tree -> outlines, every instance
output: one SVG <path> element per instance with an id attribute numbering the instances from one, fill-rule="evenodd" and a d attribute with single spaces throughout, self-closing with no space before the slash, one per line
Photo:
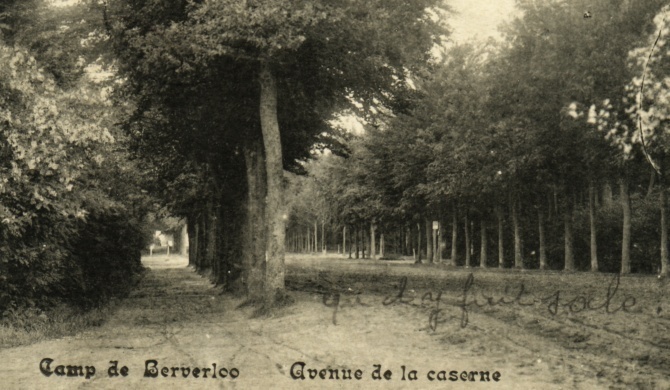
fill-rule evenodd
<path id="1" fill-rule="evenodd" d="M 79 34 L 92 29 L 91 25 L 72 21 L 88 13 L 86 9 L 78 8 L 51 12 L 43 2 L 18 3 L 6 2 L 2 6 L 2 36 L 0 40 L 0 76 L 1 102 L 0 115 L 3 119 L 0 129 L 0 216 L 0 310 L 26 305 L 37 305 L 63 299 L 89 304 L 116 293 L 141 268 L 139 254 L 144 242 L 141 224 L 149 199 L 142 195 L 138 185 L 143 173 L 133 162 L 127 160 L 124 137 L 115 124 L 124 107 L 113 108 L 109 99 L 110 83 L 92 78 L 85 70 L 87 63 L 85 54 L 92 54 L 80 43 Z M 106 242 L 122 242 L 121 246 L 105 245 Z"/>
<path id="2" fill-rule="evenodd" d="M 221 69 L 229 71 L 218 98 L 226 108 L 243 107 L 244 115 L 254 119 L 244 127 L 224 118 L 220 125 L 241 131 L 223 137 L 231 146 L 245 148 L 239 137 L 259 130 L 262 134 L 266 180 L 265 223 L 268 227 L 265 246 L 267 254 L 263 302 L 269 306 L 280 296 L 283 287 L 284 219 L 281 185 L 284 167 L 292 166 L 296 157 L 305 156 L 317 135 L 323 132 L 333 112 L 349 105 L 351 95 L 370 106 L 375 98 L 382 103 L 392 101 L 395 90 L 403 88 L 407 72 L 413 72 L 429 58 L 428 52 L 441 35 L 440 27 L 427 15 L 427 8 L 436 6 L 437 2 L 431 0 L 409 3 L 399 1 L 353 2 L 291 2 L 287 0 L 242 3 L 231 1 L 195 3 L 176 2 L 170 5 L 140 4 L 119 1 L 111 3 L 119 25 L 112 26 L 124 72 L 141 97 L 140 111 L 147 112 L 150 106 L 165 107 L 161 96 L 155 104 L 155 92 L 169 90 L 170 94 L 181 95 Z M 236 95 L 240 88 L 250 92 L 246 101 Z M 176 72 L 164 77 L 165 67 Z M 179 120 L 170 113 L 166 113 L 173 123 Z M 158 81 L 147 85 L 145 76 Z M 180 129 L 193 127 L 183 124 Z M 256 114 L 249 110 L 256 106 Z"/>
<path id="3" fill-rule="evenodd" d="M 665 170 L 664 161 L 668 152 L 668 136 L 667 123 L 668 119 L 667 88 L 662 80 L 669 64 L 668 55 L 662 49 L 665 45 L 664 33 L 667 23 L 666 19 L 670 10 L 666 5 L 653 18 L 654 28 L 638 46 L 631 49 L 628 55 L 630 62 L 630 80 L 626 86 L 625 93 L 619 92 L 620 100 L 611 101 L 607 99 L 602 102 L 600 111 L 594 104 L 589 108 L 588 121 L 620 148 L 624 160 L 630 159 L 634 154 L 643 155 L 660 178 L 659 203 L 661 234 L 660 240 L 661 276 L 668 276 L 668 258 L 667 243 Z M 630 203 L 627 177 L 621 181 L 621 195 L 624 213 L 624 241 L 622 249 L 622 273 L 630 273 Z M 648 13 L 654 11 L 659 6 L 655 4 L 642 9 Z M 575 112 L 573 116 L 580 116 Z"/>
<path id="4" fill-rule="evenodd" d="M 634 155 L 639 152 L 649 157 L 643 142 L 644 136 L 642 123 L 645 122 L 644 113 L 640 113 L 643 104 L 638 89 L 643 83 L 644 76 L 633 77 L 637 74 L 644 73 L 642 69 L 646 67 L 647 58 L 653 54 L 653 42 L 660 37 L 658 30 L 646 40 L 648 46 L 636 48 L 638 41 L 649 27 L 650 16 L 655 14 L 661 6 L 661 2 L 650 2 L 643 4 L 635 4 L 624 2 L 619 5 L 620 11 L 618 23 L 604 23 L 599 31 L 609 31 L 608 36 L 617 36 L 617 45 L 612 45 L 604 55 L 617 60 L 604 67 L 609 72 L 607 80 L 610 88 L 601 88 L 594 93 L 582 97 L 581 102 L 592 102 L 588 111 L 583 104 L 574 103 L 570 105 L 569 114 L 576 119 L 583 118 L 599 131 L 592 132 L 618 149 L 614 165 L 619 173 L 620 195 L 623 217 L 621 259 L 621 273 L 631 273 L 631 223 L 632 215 L 630 195 L 630 181 Z M 592 254 L 592 269 L 598 267 Z M 636 65 L 630 66 L 625 61 L 631 60 Z M 610 99 L 613 96 L 622 96 L 623 98 Z M 661 215 L 665 205 L 660 205 Z M 633 146 L 642 146 L 642 151 Z M 596 235 L 592 226 L 592 236 Z"/>

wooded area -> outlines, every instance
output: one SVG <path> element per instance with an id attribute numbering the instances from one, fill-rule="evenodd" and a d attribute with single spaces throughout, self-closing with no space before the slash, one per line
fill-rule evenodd
<path id="1" fill-rule="evenodd" d="M 518 1 L 519 16 L 503 27 L 503 39 L 458 44 L 449 39 L 450 8 L 439 0 L 263 0 L 174 0 L 86 0 L 59 7 L 46 0 L 0 2 L 0 118 L 0 311 L 62 299 L 94 302 L 119 292 L 140 269 L 140 251 L 149 245 L 148 219 L 163 213 L 187 221 L 190 264 L 224 289 L 247 294 L 249 301 L 269 308 L 284 299 L 285 251 L 340 251 L 354 257 L 416 256 L 417 261 L 446 262 L 453 266 L 504 267 L 668 274 L 665 171 L 670 113 L 670 53 L 665 49 L 670 10 L 662 1 L 596 0 Z M 362 123 L 362 134 L 345 129 L 343 117 Z"/>
<path id="2" fill-rule="evenodd" d="M 391 252 L 390 257 L 414 255 L 417 261 L 444 262 L 454 266 L 470 266 L 655 273 L 666 276 L 668 271 L 665 165 L 667 145 L 668 56 L 665 47 L 668 9 L 659 2 L 599 1 L 519 1 L 521 16 L 504 27 L 504 42 L 451 45 L 441 63 L 436 63 L 425 78 L 416 77 L 405 105 L 389 110 L 380 108 L 365 118 L 365 133 L 350 140 L 344 153 L 326 153 L 304 165 L 308 175 L 291 178 L 291 217 L 288 234 L 291 251 L 318 252 L 322 245 L 356 258 Z M 439 236 L 433 228 L 434 220 L 439 223 Z"/>

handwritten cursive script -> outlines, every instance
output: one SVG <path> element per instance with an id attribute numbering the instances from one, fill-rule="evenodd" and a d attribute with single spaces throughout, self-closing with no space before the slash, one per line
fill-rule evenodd
<path id="1" fill-rule="evenodd" d="M 445 290 L 428 291 L 421 295 L 409 294 L 408 283 L 408 277 L 402 277 L 399 282 L 396 293 L 385 297 L 382 301 L 382 305 L 386 306 L 395 304 L 412 306 L 430 309 L 428 321 L 430 329 L 436 330 L 439 324 L 443 324 L 453 318 L 457 318 L 462 328 L 466 328 L 470 321 L 470 311 L 472 307 L 480 308 L 516 305 L 522 307 L 531 307 L 544 306 L 551 316 L 555 316 L 561 313 L 576 313 L 602 310 L 607 314 L 613 314 L 622 311 L 629 314 L 637 302 L 634 296 L 627 294 L 621 298 L 617 297 L 620 283 L 620 275 L 614 275 L 601 297 L 591 294 L 567 294 L 561 290 L 557 290 L 547 295 L 534 294 L 528 290 L 524 283 L 519 283 L 515 289 L 505 284 L 502 294 L 491 294 L 476 288 L 474 275 L 470 273 L 467 277 L 456 299 L 445 300 Z M 337 325 L 337 313 L 340 308 L 358 306 L 365 307 L 372 306 L 363 302 L 360 295 L 346 299 L 338 292 L 331 292 L 323 294 L 323 305 L 333 309 L 332 323 Z M 458 316 L 450 315 L 448 311 L 454 308 L 458 309 Z"/>

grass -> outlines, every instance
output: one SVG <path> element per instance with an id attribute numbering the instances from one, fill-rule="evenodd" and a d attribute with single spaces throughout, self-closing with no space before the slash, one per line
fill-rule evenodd
<path id="1" fill-rule="evenodd" d="M 0 321 L 0 349 L 27 345 L 48 339 L 70 336 L 88 328 L 102 325 L 113 311 L 118 300 L 113 300 L 101 307 L 85 311 L 65 304 L 61 304 L 46 311 L 33 308 L 23 311 L 11 313 Z"/>
<path id="2" fill-rule="evenodd" d="M 0 349 L 29 345 L 44 340 L 61 338 L 74 335 L 89 328 L 101 326 L 112 315 L 124 295 L 139 283 L 145 273 L 141 273 L 136 276 L 118 292 L 118 296 L 112 297 L 97 307 L 85 309 L 74 304 L 60 303 L 47 309 L 42 309 L 34 307 L 14 310 L 10 309 L 5 311 L 4 315 L 0 320 Z"/>

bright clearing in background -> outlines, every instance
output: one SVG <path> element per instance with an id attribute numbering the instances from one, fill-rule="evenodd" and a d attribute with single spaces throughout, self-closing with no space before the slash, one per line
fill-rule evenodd
<path id="1" fill-rule="evenodd" d="M 56 8 L 71 6 L 79 3 L 81 1 L 79 0 L 48 0 L 47 3 L 52 7 L 58 7 Z"/>
<path id="2" fill-rule="evenodd" d="M 473 39 L 484 41 L 490 37 L 501 38 L 501 36 L 497 29 L 502 22 L 510 20 L 518 12 L 515 7 L 515 0 L 446 0 L 446 3 L 452 8 L 453 12 L 449 21 L 452 31 L 451 39 L 456 42 L 461 43 Z"/>

